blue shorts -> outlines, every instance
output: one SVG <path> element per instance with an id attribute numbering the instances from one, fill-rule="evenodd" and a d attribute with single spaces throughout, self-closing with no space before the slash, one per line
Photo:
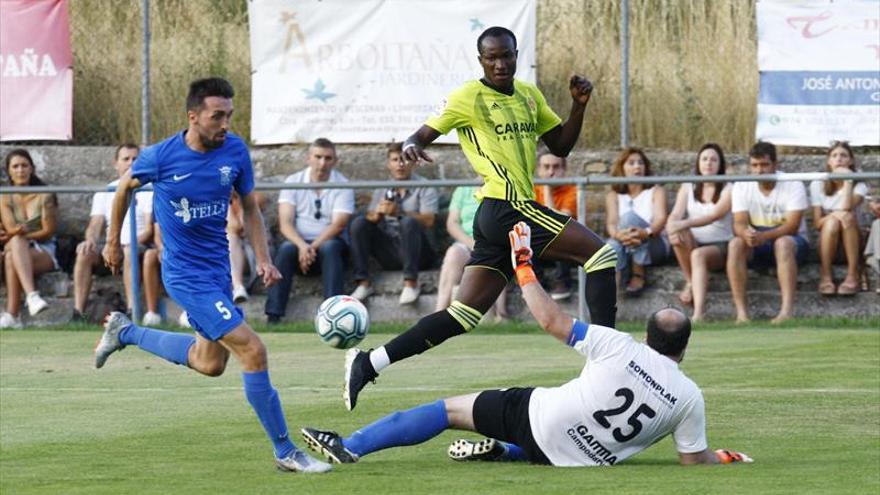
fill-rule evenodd
<path id="1" fill-rule="evenodd" d="M 747 266 L 751 268 L 762 267 L 776 267 L 776 261 L 774 251 L 774 241 L 766 242 L 753 248 L 751 261 L 750 259 Z M 787 236 L 794 239 L 796 246 L 796 264 L 800 267 L 806 260 L 809 247 L 808 241 L 799 235 Z"/>
<path id="2" fill-rule="evenodd" d="M 244 322 L 244 315 L 242 310 L 234 305 L 231 296 L 231 290 L 228 286 L 225 290 L 215 287 L 210 287 L 205 290 L 196 291 L 166 282 L 165 287 L 168 293 L 187 313 L 190 323 L 195 331 L 208 340 L 217 341 Z"/>

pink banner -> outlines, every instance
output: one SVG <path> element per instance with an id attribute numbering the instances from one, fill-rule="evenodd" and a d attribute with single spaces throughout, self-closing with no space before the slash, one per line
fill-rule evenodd
<path id="1" fill-rule="evenodd" d="M 70 140 L 72 136 L 72 105 L 73 86 L 72 53 L 70 41 L 68 0 L 0 0 L 0 141 L 27 140 Z"/>

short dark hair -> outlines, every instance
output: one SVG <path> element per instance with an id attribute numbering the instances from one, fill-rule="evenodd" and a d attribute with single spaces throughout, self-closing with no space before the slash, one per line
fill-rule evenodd
<path id="1" fill-rule="evenodd" d="M 231 84 L 224 79 L 217 77 L 196 80 L 191 83 L 189 89 L 186 102 L 186 111 L 197 110 L 203 105 L 205 98 L 213 96 L 226 98 L 230 99 L 234 97 L 234 90 Z"/>
<path id="2" fill-rule="evenodd" d="M 310 146 L 311 147 L 323 148 L 332 149 L 336 154 L 336 146 L 332 141 L 327 138 L 319 137 L 312 142 Z"/>
<path id="3" fill-rule="evenodd" d="M 749 158 L 760 158 L 766 156 L 768 156 L 773 163 L 777 163 L 777 155 L 776 146 L 772 143 L 763 141 L 759 141 L 753 145 L 749 152 Z"/>
<path id="4" fill-rule="evenodd" d="M 120 151 L 124 149 L 133 149 L 138 150 L 140 149 L 138 145 L 132 142 L 126 142 L 117 146 L 114 155 L 114 159 L 118 159 Z"/>
<path id="5" fill-rule="evenodd" d="M 402 146 L 403 146 L 401 142 L 393 142 L 387 145 L 387 150 L 386 154 L 389 158 L 390 157 L 392 153 L 396 153 L 401 154 L 402 152 Z"/>
<path id="6" fill-rule="evenodd" d="M 649 318 L 647 324 L 647 345 L 661 354 L 667 356 L 678 356 L 686 349 L 691 332 L 691 323 L 688 317 L 679 311 L 672 308 L 666 308 L 654 312 Z M 674 311 L 678 315 L 657 317 L 659 314 L 669 310 Z"/>
<path id="7" fill-rule="evenodd" d="M 494 26 L 487 29 L 481 33 L 477 40 L 478 53 L 482 53 L 482 43 L 485 38 L 490 37 L 499 37 L 508 36 L 513 40 L 514 49 L 517 49 L 517 41 L 513 32 L 506 28 L 498 26 Z"/>

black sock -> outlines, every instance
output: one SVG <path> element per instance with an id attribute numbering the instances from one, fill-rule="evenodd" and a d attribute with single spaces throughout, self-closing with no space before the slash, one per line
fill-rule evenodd
<path id="1" fill-rule="evenodd" d="M 420 353 L 440 344 L 449 338 L 465 333 L 464 327 L 446 310 L 441 310 L 421 319 L 410 329 L 391 340 L 384 346 L 391 363 L 399 361 Z"/>
<path id="2" fill-rule="evenodd" d="M 590 313 L 590 323 L 613 328 L 616 321 L 616 293 L 615 268 L 610 268 L 586 273 L 586 282 L 585 297 Z"/>

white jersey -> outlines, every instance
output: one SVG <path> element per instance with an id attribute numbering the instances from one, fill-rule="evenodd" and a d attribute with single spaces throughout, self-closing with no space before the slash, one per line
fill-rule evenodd
<path id="1" fill-rule="evenodd" d="M 559 387 L 535 389 L 530 398 L 529 409 L 530 424 L 535 441 L 554 466 L 591 466 L 616 464 L 650 446 L 671 432 L 679 453 L 696 453 L 706 449 L 704 400 L 698 386 L 680 371 L 675 361 L 636 341 L 630 335 L 605 327 L 590 324 L 584 339 L 574 344 L 574 348 L 588 359 L 579 377 Z"/>

